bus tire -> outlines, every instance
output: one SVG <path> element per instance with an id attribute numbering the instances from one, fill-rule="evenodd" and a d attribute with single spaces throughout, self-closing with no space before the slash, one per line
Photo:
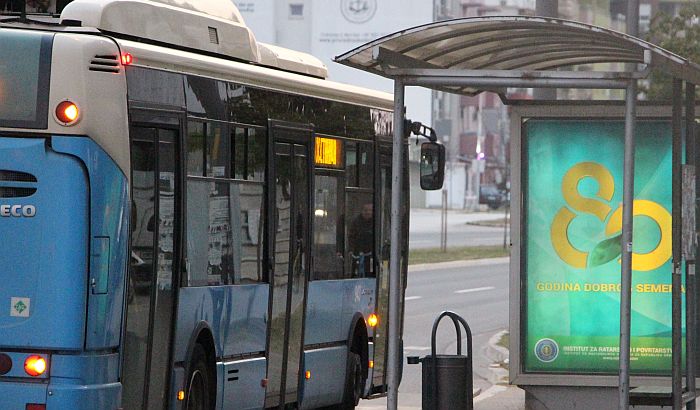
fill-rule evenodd
<path id="1" fill-rule="evenodd" d="M 342 405 L 338 406 L 340 410 L 353 410 L 358 405 L 364 389 L 363 380 L 364 381 L 362 364 L 360 355 L 352 351 L 348 353 L 346 372 L 345 386 Z"/>
<path id="2" fill-rule="evenodd" d="M 209 374 L 206 362 L 207 357 L 204 348 L 199 343 L 194 346 L 192 354 L 187 380 L 187 393 L 185 406 L 185 410 L 210 410 L 211 406 L 209 394 L 210 386 Z"/>

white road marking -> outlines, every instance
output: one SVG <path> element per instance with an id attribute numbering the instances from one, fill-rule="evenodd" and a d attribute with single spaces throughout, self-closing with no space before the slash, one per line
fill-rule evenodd
<path id="1" fill-rule="evenodd" d="M 422 296 L 406 296 L 404 300 L 406 301 L 422 299 Z"/>
<path id="2" fill-rule="evenodd" d="M 405 345 L 404 350 L 419 351 L 426 351 L 431 349 L 431 347 L 425 346 L 406 346 Z"/>
<path id="3" fill-rule="evenodd" d="M 459 290 L 454 292 L 455 293 L 460 294 L 485 291 L 496 289 L 492 286 L 487 286 L 489 287 L 484 287 L 468 289 Z"/>

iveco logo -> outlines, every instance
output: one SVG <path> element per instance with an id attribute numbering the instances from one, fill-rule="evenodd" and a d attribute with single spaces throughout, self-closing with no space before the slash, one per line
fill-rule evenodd
<path id="1" fill-rule="evenodd" d="M 32 205 L 0 205 L 0 217 L 34 217 L 36 214 L 36 207 Z"/>

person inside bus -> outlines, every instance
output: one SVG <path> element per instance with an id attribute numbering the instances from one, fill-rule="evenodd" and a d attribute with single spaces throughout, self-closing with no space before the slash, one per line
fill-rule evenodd
<path id="1" fill-rule="evenodd" d="M 372 272 L 372 261 L 374 232 L 373 207 L 373 203 L 365 203 L 362 207 L 360 214 L 355 217 L 351 222 L 349 229 L 348 238 L 351 263 L 351 277 L 364 277 Z"/>

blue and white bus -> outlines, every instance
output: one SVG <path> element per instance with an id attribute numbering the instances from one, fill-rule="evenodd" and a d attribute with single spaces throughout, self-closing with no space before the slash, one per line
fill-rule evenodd
<path id="1" fill-rule="evenodd" d="M 312 56 L 257 42 L 230 0 L 77 0 L 67 5 L 59 17 L 14 15 L 0 17 L 0 345 L 0 408 L 4 410 L 107 409 L 166 409 L 354 408 L 360 399 L 385 395 L 391 178 L 392 96 L 326 80 L 326 68 Z M 404 278 L 407 235 L 402 236 Z M 403 228 L 407 227 L 407 204 L 403 204 Z"/>

